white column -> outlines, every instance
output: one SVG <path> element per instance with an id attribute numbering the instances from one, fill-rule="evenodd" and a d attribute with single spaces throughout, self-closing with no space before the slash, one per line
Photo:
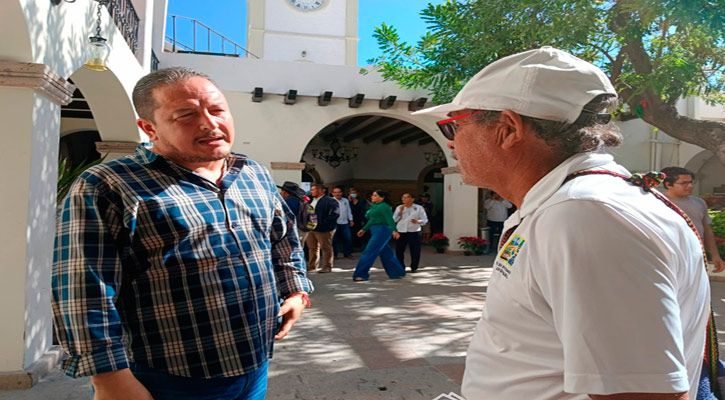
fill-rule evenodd
<path id="1" fill-rule="evenodd" d="M 461 180 L 461 177 L 457 167 L 451 167 L 441 169 L 444 176 L 444 226 L 443 233 L 450 239 L 450 245 L 449 250 L 458 251 L 462 250 L 457 244 L 458 238 L 464 236 L 478 236 L 478 217 L 477 213 L 478 201 L 478 188 L 464 184 Z"/>
<path id="2" fill-rule="evenodd" d="M 270 173 L 275 182 L 281 186 L 286 180 L 300 184 L 301 182 L 301 172 L 304 168 L 306 164 L 297 162 L 271 162 Z"/>
<path id="3" fill-rule="evenodd" d="M 50 307 L 50 286 L 55 226 L 56 195 L 60 120 L 59 105 L 70 102 L 73 87 L 43 64 L 0 62 L 0 119 L 4 124 L 3 144 L 0 148 L 0 165 L 3 193 L 0 199 L 0 260 L 3 276 L 0 280 L 0 382 L 0 388 L 18 388 L 31 386 L 38 376 L 56 367 L 58 350 L 52 350 L 52 315 Z"/>

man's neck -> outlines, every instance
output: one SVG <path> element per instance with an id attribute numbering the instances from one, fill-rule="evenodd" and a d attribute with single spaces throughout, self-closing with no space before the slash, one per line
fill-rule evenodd
<path id="1" fill-rule="evenodd" d="M 505 169 L 511 173 L 499 175 L 501 182 L 492 188 L 500 195 L 502 199 L 506 199 L 520 209 L 526 195 L 535 184 L 567 159 L 544 145 L 543 140 L 537 139 L 542 143 L 538 145 L 534 142 L 530 148 L 525 147 L 519 151 L 519 158 L 512 157 L 511 162 Z M 536 159 L 528 157 L 528 154 L 539 153 Z"/>
<path id="2" fill-rule="evenodd" d="M 409 204 L 405 204 L 403 205 L 407 208 L 409 208 L 413 206 L 413 203 Z"/>
<path id="3" fill-rule="evenodd" d="M 679 196 L 674 193 L 673 192 L 672 190 L 668 190 L 664 193 L 668 198 L 676 200 L 682 200 L 690 196 L 690 195 Z"/>

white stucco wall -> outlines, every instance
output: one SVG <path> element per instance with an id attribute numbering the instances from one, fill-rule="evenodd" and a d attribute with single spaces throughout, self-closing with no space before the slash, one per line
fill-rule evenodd
<path id="1" fill-rule="evenodd" d="M 301 37 L 290 34 L 266 34 L 264 40 L 265 51 L 264 56 L 265 60 L 280 61 L 303 61 L 318 64 L 323 64 L 340 65 L 344 64 L 346 52 L 346 45 L 345 41 L 337 38 L 323 37 Z"/>
<path id="2" fill-rule="evenodd" d="M 21 371 L 40 358 L 51 345 L 50 274 L 55 226 L 55 202 L 60 124 L 60 107 L 32 88 L 13 88 L 1 87 L 0 92 L 0 115 L 6 123 L 5 147 L 0 152 L 0 162 L 5 170 L 14 172 L 4 175 L 2 185 L 13 188 L 13 196 L 4 196 L 0 202 L 4 229 L 0 233 L 0 256 L 3 261 L 4 278 L 0 285 L 0 303 L 4 304 L 0 329 L 0 371 Z M 43 64 L 62 77 L 67 78 L 80 68 L 85 61 L 86 42 L 94 27 L 97 3 L 91 0 L 78 0 L 74 3 L 63 2 L 54 7 L 50 1 L 8 0 L 0 8 L 0 31 L 6 39 L 0 45 L 0 60 Z M 102 35 L 107 38 L 113 49 L 108 62 L 109 72 L 86 76 L 79 72 L 77 84 L 84 91 L 102 134 L 113 140 L 138 140 L 140 136 L 134 123 L 129 94 L 131 88 L 144 71 L 105 9 L 102 13 Z M 144 13 L 146 0 L 134 0 Z"/>
<path id="3" fill-rule="evenodd" d="M 346 1 L 342 0 L 325 0 L 322 7 L 317 10 L 304 12 L 294 8 L 288 0 L 280 1 L 266 1 L 265 20 L 265 25 L 268 33 L 279 32 L 295 33 L 307 35 L 330 36 L 344 36 L 346 32 L 345 27 L 345 21 L 344 17 L 346 12 Z"/>

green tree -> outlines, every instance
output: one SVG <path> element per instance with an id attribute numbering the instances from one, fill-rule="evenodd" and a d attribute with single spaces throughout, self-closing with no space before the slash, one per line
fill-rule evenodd
<path id="1" fill-rule="evenodd" d="M 395 28 L 386 24 L 376 27 L 375 35 L 383 55 L 369 61 L 379 69 L 385 79 L 397 81 L 404 88 L 429 88 L 433 93 L 435 102 L 449 102 L 469 78 L 486 65 L 504 56 L 546 45 L 550 45 L 570 52 L 599 66 L 609 75 L 621 98 L 623 107 L 619 115 L 621 119 L 638 117 L 673 137 L 712 151 L 725 165 L 725 124 L 716 121 L 698 120 L 679 115 L 675 107 L 676 100 L 690 96 L 699 96 L 709 104 L 725 104 L 725 0 L 622 0 L 616 1 L 584 0 L 449 0 L 445 4 L 427 6 L 420 14 L 428 26 L 428 32 L 415 44 L 402 43 Z"/>

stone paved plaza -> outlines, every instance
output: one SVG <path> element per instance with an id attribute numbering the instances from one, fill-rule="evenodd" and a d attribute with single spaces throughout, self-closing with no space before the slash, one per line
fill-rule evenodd
<path id="1" fill-rule="evenodd" d="M 357 283 L 350 280 L 356 260 L 337 260 L 333 274 L 311 274 L 317 290 L 311 298 L 314 307 L 307 310 L 288 338 L 278 343 L 270 367 L 268 400 L 315 400 L 432 399 L 442 393 L 454 392 L 459 393 L 466 349 L 483 304 L 493 256 L 440 255 L 424 247 L 421 270 L 401 280 L 388 280 L 378 263 L 372 272 L 370 281 Z M 88 378 L 74 380 L 55 373 L 31 389 L 0 392 L 0 400 L 14 400 L 45 399 L 62 400 L 90 399 L 90 386 Z M 725 282 L 713 282 L 713 303 L 717 316 L 725 315 Z M 725 337 L 725 330 L 720 329 L 721 337 Z"/>

